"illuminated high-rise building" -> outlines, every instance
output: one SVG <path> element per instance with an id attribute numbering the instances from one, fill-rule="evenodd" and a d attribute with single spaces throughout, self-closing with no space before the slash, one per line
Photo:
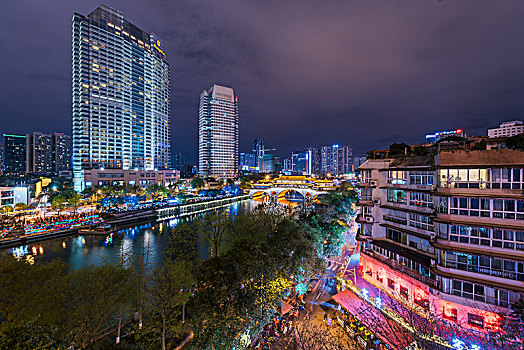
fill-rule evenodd
<path id="1" fill-rule="evenodd" d="M 120 12 L 103 5 L 86 16 L 75 13 L 72 22 L 72 106 L 73 128 L 73 168 L 76 190 L 82 190 L 85 186 L 85 171 L 91 169 L 130 169 L 145 170 L 170 169 L 170 68 L 161 41 L 152 33 L 147 33 L 126 20 Z"/>
<path id="2" fill-rule="evenodd" d="M 253 140 L 253 153 L 255 156 L 255 167 L 258 167 L 259 171 L 263 172 L 262 171 L 263 166 L 265 151 L 265 142 L 263 138 L 257 138 Z"/>
<path id="3" fill-rule="evenodd" d="M 214 84 L 210 89 L 203 91 L 200 98 L 199 117 L 199 175 L 202 177 L 213 177 L 219 179 L 237 177 L 239 161 L 238 148 L 238 100 L 232 88 L 222 86 Z"/>
<path id="4" fill-rule="evenodd" d="M 26 135 L 4 134 L 4 175 L 20 175 L 26 172 Z"/>
<path id="5" fill-rule="evenodd" d="M 26 135 L 26 173 L 45 174 L 50 174 L 54 172 L 54 166 L 53 135 L 47 134 L 40 132 L 34 132 Z"/>

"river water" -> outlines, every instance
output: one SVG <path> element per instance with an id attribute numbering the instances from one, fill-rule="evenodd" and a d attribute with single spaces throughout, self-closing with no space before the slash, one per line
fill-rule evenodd
<path id="1" fill-rule="evenodd" d="M 94 265 L 100 265 L 107 262 L 114 263 L 121 261 L 123 255 L 129 263 L 140 264 L 146 255 L 148 259 L 148 268 L 153 268 L 162 264 L 169 239 L 176 225 L 183 220 L 193 220 L 201 218 L 202 214 L 196 216 L 148 224 L 143 224 L 118 231 L 109 236 L 77 235 L 37 242 L 14 248 L 7 248 L 0 250 L 0 255 L 11 255 L 19 259 L 27 260 L 32 263 L 47 262 L 57 259 L 64 261 L 73 269 L 77 269 Z M 234 203 L 226 209 L 235 215 L 244 212 L 249 212 L 254 204 L 252 200 Z M 208 258 L 208 247 L 202 242 L 199 249 L 200 254 L 203 259 Z M 148 252 L 147 256 L 144 252 Z"/>

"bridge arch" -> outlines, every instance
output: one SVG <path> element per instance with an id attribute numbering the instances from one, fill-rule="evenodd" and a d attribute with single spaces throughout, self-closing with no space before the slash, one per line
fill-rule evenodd
<path id="1" fill-rule="evenodd" d="M 270 195 L 265 191 L 259 191 L 252 193 L 252 197 L 254 200 L 261 201 L 269 201 Z"/>
<path id="2" fill-rule="evenodd" d="M 300 200 L 304 201 L 307 199 L 306 198 L 303 192 L 299 190 L 292 188 L 288 189 L 285 189 L 278 194 L 277 199 L 295 199 L 293 198 L 285 198 L 287 197 L 295 195 L 294 197 L 296 197 L 300 198 Z"/>

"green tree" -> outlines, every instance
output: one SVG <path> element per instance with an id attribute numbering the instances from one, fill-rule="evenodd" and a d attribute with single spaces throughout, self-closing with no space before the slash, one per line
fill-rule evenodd
<path id="1" fill-rule="evenodd" d="M 94 266 L 73 271 L 68 274 L 65 288 L 67 301 L 62 309 L 67 318 L 65 322 L 65 329 L 71 332 L 74 344 L 82 348 L 94 343 L 108 327 L 114 326 L 114 317 L 120 310 L 121 305 L 130 302 L 133 291 L 133 276 L 131 271 L 109 264 Z"/>
<path id="2" fill-rule="evenodd" d="M 27 208 L 31 206 L 29 206 L 25 203 L 21 202 L 17 202 L 19 203 L 16 203 L 14 207 L 16 211 L 17 210 L 24 210 L 29 209 Z"/>
<path id="3" fill-rule="evenodd" d="M 169 239 L 166 251 L 167 257 L 172 261 L 191 261 L 195 265 L 197 264 L 199 257 L 199 241 L 201 225 L 199 221 L 196 220 L 188 222 L 182 222 L 177 225 Z"/>
<path id="4" fill-rule="evenodd" d="M 67 200 L 66 199 L 63 195 L 58 195 L 54 197 L 52 201 L 52 207 L 60 213 L 60 212 L 65 206 Z"/>
<path id="5" fill-rule="evenodd" d="M 416 156 L 423 156 L 428 155 L 428 151 L 427 147 L 423 146 L 415 146 L 413 149 L 413 154 Z"/>
<path id="6" fill-rule="evenodd" d="M 34 321 L 29 321 L 28 323 L 20 324 L 10 324 L 0 329 L 0 349 L 23 350 L 35 349 L 40 350 L 44 350 L 67 349 L 70 344 L 69 340 L 64 335 L 62 330 L 55 326 L 38 324 Z"/>
<path id="7" fill-rule="evenodd" d="M 191 181 L 191 187 L 194 189 L 199 189 L 203 187 L 204 187 L 205 184 L 203 179 L 199 177 L 194 177 Z"/>
<path id="8" fill-rule="evenodd" d="M 55 262 L 44 264 L 38 264 L 31 266 L 23 261 L 18 261 L 9 256 L 0 257 L 0 303 L 0 329 L 26 323 L 33 321 L 35 317 L 38 317 L 38 323 L 45 323 L 55 319 L 55 314 L 57 305 L 61 300 L 61 291 L 63 291 L 63 279 L 66 275 L 66 265 L 59 262 Z"/>
<path id="9" fill-rule="evenodd" d="M 155 183 L 147 187 L 147 193 L 151 195 L 153 200 L 157 200 L 163 197 L 163 196 L 167 196 L 169 192 L 166 187 L 160 184 Z"/>
<path id="10" fill-rule="evenodd" d="M 182 324 L 179 317 L 182 312 L 182 307 L 191 296 L 194 284 L 194 280 L 191 274 L 191 267 L 189 262 L 181 261 L 172 262 L 168 260 L 165 265 L 153 272 L 151 280 L 147 293 L 151 309 L 159 318 L 153 316 L 151 321 L 144 331 L 160 335 L 162 349 L 166 350 L 166 341 L 182 333 Z M 159 322 L 154 322 L 158 319 Z"/>
<path id="11" fill-rule="evenodd" d="M 316 211 L 323 215 L 326 221 L 339 221 L 343 224 L 346 224 L 349 220 L 351 216 L 355 214 L 354 207 L 358 199 L 358 195 L 356 191 L 346 188 L 342 188 L 330 192 L 321 198 L 321 203 L 316 206 Z"/>
<path id="12" fill-rule="evenodd" d="M 411 147 L 408 145 L 404 143 L 394 143 L 389 146 L 389 156 L 394 157 L 396 156 L 409 155 L 412 153 Z"/>
<path id="13" fill-rule="evenodd" d="M 238 215 L 232 226 L 232 239 L 228 249 L 218 256 L 203 262 L 198 274 L 195 297 L 191 301 L 190 311 L 193 316 L 192 323 L 196 327 L 194 347 L 198 349 L 209 348 L 232 349 L 236 344 L 238 334 L 247 330 L 256 334 L 268 323 L 276 308 L 280 305 L 282 297 L 289 292 L 294 280 L 300 282 L 324 270 L 323 265 L 317 254 L 309 233 L 293 218 L 279 215 L 266 211 L 256 211 L 248 215 Z"/>
<path id="14" fill-rule="evenodd" d="M 209 243 L 210 247 L 210 257 L 216 257 L 220 254 L 220 250 L 225 242 L 227 236 L 231 231 L 231 226 L 233 222 L 232 216 L 227 212 L 222 212 L 216 211 L 205 214 L 202 222 L 203 226 L 202 228 L 206 238 Z"/>
<path id="15" fill-rule="evenodd" d="M 76 211 L 78 206 L 82 198 L 82 196 L 75 191 L 72 191 L 69 195 L 67 199 L 67 201 L 68 205 L 73 206 L 76 213 Z"/>

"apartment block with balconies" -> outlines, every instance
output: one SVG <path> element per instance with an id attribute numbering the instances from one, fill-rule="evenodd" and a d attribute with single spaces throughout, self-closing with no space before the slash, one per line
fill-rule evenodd
<path id="1" fill-rule="evenodd" d="M 360 214 L 357 220 L 361 224 L 358 238 L 361 243 L 361 262 L 364 277 L 370 282 L 408 302 L 417 304 L 451 322 L 485 331 L 496 327 L 497 313 L 507 311 L 511 304 L 524 296 L 524 208 L 523 183 L 524 151 L 503 150 L 477 151 L 458 150 L 437 152 L 429 156 L 412 156 L 366 161 L 359 169 L 361 180 Z"/>

